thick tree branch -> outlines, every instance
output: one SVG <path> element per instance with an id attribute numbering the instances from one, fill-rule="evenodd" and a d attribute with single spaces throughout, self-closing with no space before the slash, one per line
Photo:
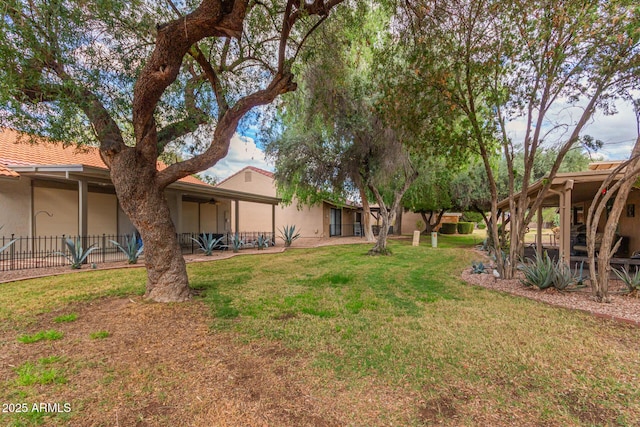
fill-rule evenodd
<path id="1" fill-rule="evenodd" d="M 213 141 L 209 148 L 203 153 L 185 161 L 176 163 L 158 173 L 158 184 L 164 187 L 179 179 L 208 168 L 212 166 L 227 154 L 230 142 L 240 120 L 248 111 L 257 106 L 270 104 L 278 95 L 295 90 L 297 86 L 293 81 L 293 75 L 290 73 L 275 76 L 268 88 L 249 95 L 241 99 L 222 116 L 219 120 L 214 133 Z"/>

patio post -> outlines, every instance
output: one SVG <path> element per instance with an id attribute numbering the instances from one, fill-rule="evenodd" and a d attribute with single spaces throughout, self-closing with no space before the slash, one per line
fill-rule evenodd
<path id="1" fill-rule="evenodd" d="M 574 181 L 572 180 L 567 180 L 561 193 L 560 202 L 560 251 L 559 256 L 564 262 L 568 264 L 570 263 L 571 235 L 571 216 L 572 196 L 572 192 Z"/>
<path id="2" fill-rule="evenodd" d="M 78 233 L 82 240 L 82 244 L 85 249 L 87 247 L 88 225 L 88 183 L 84 180 L 80 180 L 78 183 L 78 206 L 79 210 L 78 215 Z"/>
<path id="3" fill-rule="evenodd" d="M 272 205 L 272 242 L 275 247 L 275 238 L 276 240 L 275 234 L 276 228 L 275 224 L 276 204 Z"/>
<path id="4" fill-rule="evenodd" d="M 235 233 L 239 235 L 239 202 L 237 199 L 234 201 L 235 213 Z"/>
<path id="5" fill-rule="evenodd" d="M 539 259 L 542 255 L 542 225 L 543 221 L 542 212 L 542 206 L 539 206 L 537 210 L 537 217 L 536 240 L 536 252 Z"/>

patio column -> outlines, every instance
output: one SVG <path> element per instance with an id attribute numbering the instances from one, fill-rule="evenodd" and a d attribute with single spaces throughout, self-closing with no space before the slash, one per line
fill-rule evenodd
<path id="1" fill-rule="evenodd" d="M 559 256 L 564 262 L 568 264 L 570 263 L 571 237 L 571 216 L 572 196 L 572 192 L 574 181 L 572 180 L 567 180 L 561 193 L 560 202 L 561 206 L 560 213 L 560 251 Z"/>
<path id="2" fill-rule="evenodd" d="M 235 233 L 238 234 L 239 234 L 239 202 L 240 201 L 236 200 L 234 202 L 234 207 L 235 213 L 234 211 L 235 218 L 234 216 L 235 226 Z"/>
<path id="3" fill-rule="evenodd" d="M 537 210 L 537 217 L 536 240 L 536 252 L 539 258 L 542 256 L 543 249 L 542 248 L 543 243 L 542 242 L 542 225 L 543 221 L 542 212 L 542 206 L 539 206 Z"/>
<path id="4" fill-rule="evenodd" d="M 88 185 L 87 181 L 81 180 L 78 183 L 78 209 L 79 207 L 78 216 L 78 235 L 83 238 L 83 246 L 86 247 L 86 240 L 88 232 Z"/>
<path id="5" fill-rule="evenodd" d="M 276 228 L 275 223 L 276 205 L 272 205 L 272 229 L 273 243 L 275 246 L 275 234 Z"/>

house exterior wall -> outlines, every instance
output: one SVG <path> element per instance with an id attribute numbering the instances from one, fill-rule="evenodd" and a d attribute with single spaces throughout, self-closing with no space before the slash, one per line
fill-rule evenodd
<path id="1" fill-rule="evenodd" d="M 198 203 L 194 202 L 188 202 L 182 201 L 182 208 L 181 227 L 180 229 L 182 233 L 196 233 L 200 232 L 199 221 L 199 208 Z"/>
<path id="2" fill-rule="evenodd" d="M 424 222 L 422 218 L 421 214 L 409 211 L 407 211 L 402 213 L 401 234 L 412 234 L 417 228 L 417 221 Z M 454 213 L 445 213 L 442 218 L 439 224 L 435 228 L 436 232 L 439 229 L 442 223 L 458 223 L 459 221 L 460 214 Z"/>
<path id="3" fill-rule="evenodd" d="M 290 205 L 281 205 L 275 207 L 275 220 L 276 232 L 287 226 L 296 225 L 296 231 L 301 233 L 301 237 L 324 237 L 329 235 L 328 220 L 327 212 L 327 227 L 324 226 L 324 215 L 323 206 L 319 205 L 313 206 L 302 206 L 298 209 L 298 202 L 294 199 Z M 227 189 L 262 195 L 276 197 L 276 189 L 273 178 L 266 176 L 262 173 L 247 169 L 233 176 L 221 183 L 218 187 Z M 272 206 L 263 204 L 246 202 L 239 202 L 239 231 L 272 231 Z M 232 203 L 230 209 L 230 228 L 235 231 L 235 204 Z"/>
<path id="4" fill-rule="evenodd" d="M 116 194 L 111 194 L 88 192 L 88 218 L 87 231 L 89 235 L 98 235 L 102 234 L 113 235 L 118 235 L 118 204 Z"/>
<path id="5" fill-rule="evenodd" d="M 212 204 L 204 203 L 206 204 L 200 204 L 199 208 L 200 226 L 200 233 L 219 233 L 218 220 L 218 209 L 216 205 Z"/>
<path id="6" fill-rule="evenodd" d="M 31 219 L 29 213 L 31 210 L 31 179 L 22 177 L 16 180 L 0 180 L 0 226 L 4 226 L 0 231 L 0 235 L 9 236 L 13 234 L 17 236 L 27 236 L 31 234 Z"/>
<path id="7" fill-rule="evenodd" d="M 41 187 L 33 187 L 33 198 L 35 221 L 35 234 L 39 236 L 56 236 L 65 235 L 76 236 L 78 233 L 78 195 L 77 191 L 68 189 Z M 46 211 L 52 215 L 52 216 L 47 215 Z"/>

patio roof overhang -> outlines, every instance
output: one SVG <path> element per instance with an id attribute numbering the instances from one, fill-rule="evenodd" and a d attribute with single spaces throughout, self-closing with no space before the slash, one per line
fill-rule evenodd
<path id="1" fill-rule="evenodd" d="M 33 178 L 40 178 L 67 181 L 79 181 L 83 180 L 89 182 L 103 185 L 108 184 L 112 186 L 108 169 L 76 164 L 70 164 L 68 165 L 7 165 L 8 167 L 21 175 Z M 186 182 L 177 181 L 169 185 L 168 188 L 180 191 L 193 196 L 205 198 L 214 198 L 274 205 L 278 205 L 281 201 L 281 198 L 253 194 L 232 190 L 224 189 L 207 185 L 203 185 Z"/>
<path id="2" fill-rule="evenodd" d="M 575 203 L 584 202 L 592 200 L 604 180 L 611 175 L 612 170 L 593 170 L 584 172 L 562 173 L 556 174 L 553 180 L 549 191 L 546 195 L 541 207 L 558 207 L 560 203 L 560 195 L 570 184 L 572 192 L 572 201 Z M 545 178 L 538 181 L 531 185 L 528 190 L 526 195 L 532 200 L 534 200 L 543 187 Z M 501 200 L 498 204 L 498 208 L 504 210 L 509 209 L 509 198 Z M 521 198 L 523 193 L 519 193 L 514 196 L 516 200 Z M 622 173 L 617 174 L 621 177 Z"/>

